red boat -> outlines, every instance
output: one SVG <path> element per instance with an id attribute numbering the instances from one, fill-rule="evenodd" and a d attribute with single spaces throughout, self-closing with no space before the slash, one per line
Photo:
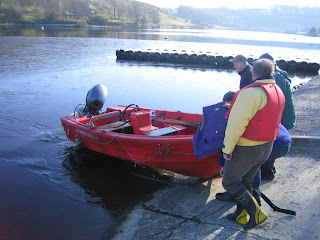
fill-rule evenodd
<path id="1" fill-rule="evenodd" d="M 204 178 L 208 178 L 219 174 L 220 168 L 218 160 L 220 156 L 220 152 L 212 154 L 206 157 L 199 159 L 195 156 L 192 140 L 202 120 L 202 114 L 197 114 L 185 113 L 178 111 L 166 111 L 140 107 L 135 104 L 125 105 L 121 105 L 107 108 L 106 112 L 99 114 L 94 114 L 88 110 L 90 105 L 94 107 L 100 105 L 96 109 L 101 108 L 104 102 L 95 100 L 91 103 L 88 103 L 88 94 L 85 114 L 81 114 L 75 111 L 72 115 L 61 118 L 61 122 L 68 138 L 75 143 L 80 144 L 92 150 L 102 153 L 124 160 L 148 166 L 160 168 L 189 176 Z"/>

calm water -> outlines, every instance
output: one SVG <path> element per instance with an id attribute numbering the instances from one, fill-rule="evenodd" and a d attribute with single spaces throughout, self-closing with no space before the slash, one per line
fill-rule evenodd
<path id="1" fill-rule="evenodd" d="M 221 31 L 167 31 L 146 30 L 138 32 L 107 32 L 100 30 L 81 30 L 53 28 L 46 26 L 43 32 L 38 25 L 31 28 L 0 28 L 0 100 L 1 104 L 0 113 L 1 139 L 0 152 L 0 239 L 105 239 L 115 225 L 132 206 L 151 196 L 153 192 L 162 186 L 135 178 L 129 172 L 142 170 L 129 164 L 88 151 L 74 152 L 73 145 L 65 137 L 59 118 L 72 112 L 77 104 L 85 102 L 86 93 L 90 88 L 99 83 L 106 85 L 108 89 L 108 99 L 103 109 L 108 106 L 133 103 L 146 107 L 202 113 L 202 107 L 219 102 L 226 91 L 238 89 L 239 77 L 236 72 L 141 63 L 116 61 L 115 51 L 120 48 L 209 51 L 233 55 L 240 53 L 247 55 L 258 56 L 266 52 L 285 59 L 320 59 L 320 44 L 318 39 L 292 35 Z M 310 77 L 293 77 L 294 85 L 302 81 L 308 81 Z M 81 159 L 77 165 L 72 159 Z M 169 40 L 162 40 L 168 35 Z"/>

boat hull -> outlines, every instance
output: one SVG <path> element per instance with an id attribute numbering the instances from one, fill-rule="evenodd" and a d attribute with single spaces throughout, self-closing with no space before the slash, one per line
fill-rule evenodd
<path id="1" fill-rule="evenodd" d="M 216 153 L 198 160 L 194 153 L 192 140 L 194 134 L 184 135 L 160 136 L 148 136 L 113 132 L 104 130 L 81 123 L 68 116 L 61 118 L 61 121 L 67 136 L 70 140 L 92 150 L 98 152 L 124 160 L 143 165 L 160 168 L 168 170 L 185 175 L 194 177 L 207 178 L 219 174 L 220 170 L 220 166 L 218 160 L 222 153 Z"/>

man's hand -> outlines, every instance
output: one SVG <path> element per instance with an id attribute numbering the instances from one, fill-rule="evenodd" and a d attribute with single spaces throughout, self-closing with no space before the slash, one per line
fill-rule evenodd
<path id="1" fill-rule="evenodd" d="M 223 106 L 224 107 L 228 108 L 229 110 L 231 103 L 229 102 L 225 102 Z"/>
<path id="2" fill-rule="evenodd" d="M 223 176 L 224 168 L 225 167 L 221 167 L 220 172 L 220 176 Z"/>
<path id="3" fill-rule="evenodd" d="M 225 160 L 231 160 L 232 156 L 232 153 L 229 154 L 223 153 L 223 156 Z"/>

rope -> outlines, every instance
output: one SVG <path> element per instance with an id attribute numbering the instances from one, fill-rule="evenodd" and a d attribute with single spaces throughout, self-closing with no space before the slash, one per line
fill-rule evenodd
<path id="1" fill-rule="evenodd" d="M 184 155 L 194 155 L 194 153 L 185 153 L 171 150 L 169 151 L 171 152 Z"/>
<path id="2" fill-rule="evenodd" d="M 125 147 L 117 137 L 117 140 L 123 148 L 135 163 L 141 163 L 149 161 L 153 158 L 158 154 L 159 154 L 161 155 L 160 148 L 159 146 L 159 151 L 157 151 L 154 155 L 149 158 L 145 160 L 139 160 L 135 159 Z"/>
<path id="3" fill-rule="evenodd" d="M 165 123 L 163 115 L 164 113 L 161 114 L 157 117 L 161 117 L 162 119 L 163 124 L 168 127 L 172 128 L 178 131 L 179 135 L 181 135 L 180 130 L 177 128 L 173 126 L 169 125 L 168 125 Z"/>
<path id="4" fill-rule="evenodd" d="M 159 149 L 154 155 L 149 158 L 145 160 L 138 160 L 134 158 L 126 148 L 121 142 L 119 139 L 117 133 L 110 141 L 106 143 L 104 142 L 102 142 L 94 138 L 92 138 L 92 139 L 101 144 L 106 145 L 111 144 L 116 138 L 118 142 L 119 142 L 122 147 L 130 157 L 136 164 L 139 163 L 150 161 L 153 158 L 158 154 L 160 154 L 161 156 L 160 145 L 159 143 Z M 91 129 L 87 127 L 88 131 L 89 134 Z M 84 134 L 81 140 L 81 141 L 85 138 Z"/>
<path id="5" fill-rule="evenodd" d="M 115 135 L 109 142 L 105 143 L 93 138 L 94 140 L 101 144 L 106 145 L 107 145 L 113 142 L 114 139 L 117 138 L 118 135 Z M 90 132 L 90 129 L 89 130 Z"/>
<path id="6" fill-rule="evenodd" d="M 166 145 L 167 149 L 167 151 L 165 152 L 161 152 L 161 148 L 160 150 L 161 144 L 158 144 L 159 148 L 159 150 L 153 155 L 147 159 L 145 160 L 141 160 L 135 159 L 132 155 L 122 143 L 118 137 L 118 136 L 116 133 L 113 138 L 108 142 L 107 143 L 103 142 L 100 141 L 94 138 L 91 138 L 94 140 L 99 143 L 103 145 L 107 145 L 110 144 L 116 139 L 125 151 L 128 154 L 132 161 L 134 161 L 136 165 L 137 164 L 147 162 L 154 158 L 155 157 L 159 154 L 161 156 L 165 155 L 171 152 L 173 153 L 180 154 L 188 155 L 192 155 L 195 153 L 186 153 L 175 151 L 169 149 L 169 144 Z M 90 129 L 87 125 L 86 128 L 88 129 L 88 133 L 90 133 L 91 127 Z M 81 137 L 81 142 L 87 136 L 83 135 L 82 139 Z"/>

